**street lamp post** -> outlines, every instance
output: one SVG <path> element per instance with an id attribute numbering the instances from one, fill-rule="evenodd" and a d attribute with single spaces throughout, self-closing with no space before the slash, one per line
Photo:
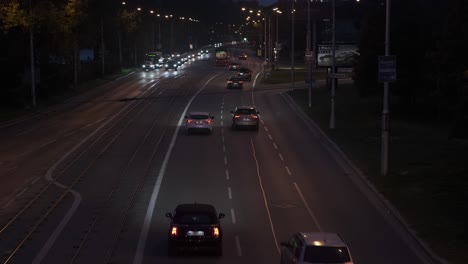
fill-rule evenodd
<path id="1" fill-rule="evenodd" d="M 388 172 L 389 147 L 389 83 L 387 80 L 384 84 L 383 110 L 382 113 L 382 130 L 381 163 L 381 173 L 383 177 L 387 176 Z M 390 16 L 391 12 L 390 5 L 391 0 L 386 0 L 386 13 L 385 36 L 385 56 L 389 56 L 390 52 Z"/>
<path id="2" fill-rule="evenodd" d="M 295 60 L 294 62 L 295 48 L 294 50 L 295 42 L 294 40 L 295 38 L 295 0 L 293 0 L 292 3 L 292 12 L 291 10 L 292 18 L 292 30 L 291 49 L 291 84 L 292 82 L 291 90 L 294 90 L 294 66 Z"/>
<path id="3" fill-rule="evenodd" d="M 329 128 L 334 130 L 335 126 L 335 91 L 336 81 L 335 74 L 336 70 L 335 47 L 335 33 L 336 29 L 335 12 L 335 0 L 333 0 L 332 3 L 332 71 L 331 75 L 332 77 L 331 90 L 331 94 L 330 98 L 331 102 L 331 108 L 330 121 Z"/>
<path id="4" fill-rule="evenodd" d="M 311 39 L 310 20 L 310 1 L 308 0 L 307 3 L 307 28 L 306 47 L 307 55 L 309 55 L 310 57 L 311 51 Z M 311 108 L 311 93 L 312 87 L 311 68 L 311 63 L 310 59 L 307 60 L 308 66 L 308 78 L 309 82 L 308 97 L 308 107 Z"/>

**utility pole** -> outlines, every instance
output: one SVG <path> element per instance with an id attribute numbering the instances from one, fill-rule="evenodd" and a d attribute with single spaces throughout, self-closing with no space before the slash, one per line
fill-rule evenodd
<path id="1" fill-rule="evenodd" d="M 292 30 L 291 49 L 291 82 L 292 84 L 291 89 L 293 92 L 295 83 L 294 76 L 294 69 L 295 63 L 294 59 L 295 51 L 294 47 L 295 45 L 295 0 L 293 0 L 292 3 L 292 12 L 291 10 L 292 18 Z"/>
<path id="2" fill-rule="evenodd" d="M 29 27 L 30 45 L 30 57 L 31 77 L 31 89 L 32 103 L 32 107 L 35 108 L 37 104 L 36 102 L 35 73 L 35 61 L 34 56 L 35 58 L 34 49 L 34 36 L 33 27 L 34 23 L 33 18 L 33 9 L 31 0 L 29 0 L 29 14 L 31 22 L 30 23 Z"/>
<path id="3" fill-rule="evenodd" d="M 332 75 L 331 86 L 331 94 L 330 98 L 331 102 L 331 111 L 329 127 L 330 129 L 334 129 L 335 127 L 335 95 L 336 77 L 335 79 L 336 66 L 335 53 L 336 55 L 335 44 L 335 33 L 336 29 L 335 12 L 335 0 L 333 0 L 332 3 L 332 34 L 332 70 L 331 77 Z"/>
<path id="4" fill-rule="evenodd" d="M 105 57 L 104 52 L 105 54 L 104 41 L 104 31 L 103 18 L 101 15 L 101 53 L 102 71 L 102 77 L 104 77 L 105 71 Z"/>
<path id="5" fill-rule="evenodd" d="M 384 96 L 383 100 L 382 123 L 382 128 L 381 165 L 381 173 L 383 177 L 387 176 L 388 172 L 389 147 L 389 82 L 385 80 L 384 85 Z M 390 17 L 391 11 L 390 0 L 386 0 L 386 14 L 385 37 L 385 56 L 389 56 L 390 52 Z"/>
<path id="6" fill-rule="evenodd" d="M 264 61 L 263 65 L 265 65 L 267 60 L 267 54 L 266 56 L 267 52 L 267 17 L 265 13 L 264 16 L 264 22 L 265 20 L 264 27 Z M 264 68 L 264 70 L 264 79 L 266 72 Z"/>
<path id="7" fill-rule="evenodd" d="M 308 59 L 308 57 L 311 53 L 311 38 L 310 19 L 310 0 L 307 0 L 307 28 L 306 47 L 306 56 L 308 65 L 308 78 L 309 82 L 308 97 L 308 107 L 311 108 L 311 94 L 312 86 L 311 69 L 311 65 L 310 56 Z"/>

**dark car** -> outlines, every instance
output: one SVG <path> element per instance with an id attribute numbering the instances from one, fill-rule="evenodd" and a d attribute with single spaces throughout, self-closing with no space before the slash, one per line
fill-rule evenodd
<path id="1" fill-rule="evenodd" d="M 243 82 L 240 78 L 236 76 L 231 76 L 227 81 L 227 89 L 236 89 L 234 88 L 242 89 L 243 87 Z"/>
<path id="2" fill-rule="evenodd" d="M 247 55 L 246 54 L 242 54 L 238 56 L 238 60 L 247 60 Z"/>
<path id="3" fill-rule="evenodd" d="M 171 219 L 171 221 L 168 233 L 168 255 L 172 256 L 176 255 L 183 250 L 208 250 L 213 251 L 218 256 L 222 256 L 222 239 L 223 233 L 220 224 L 220 219 L 226 216 L 222 213 L 217 214 L 216 210 L 213 205 L 193 203 L 195 204 L 181 204 L 177 206 L 173 213 L 166 213 L 166 216 Z"/>
<path id="4" fill-rule="evenodd" d="M 251 81 L 251 70 L 249 68 L 241 67 L 238 71 L 238 77 L 242 80 L 247 81 Z"/>
<path id="5" fill-rule="evenodd" d="M 229 70 L 232 71 L 238 71 L 240 67 L 241 66 L 237 63 L 231 63 L 229 67 Z"/>
<path id="6" fill-rule="evenodd" d="M 168 60 L 165 65 L 165 70 L 167 71 L 171 69 L 176 71 L 178 70 L 178 66 L 179 66 L 177 62 L 178 61 L 172 60 Z"/>

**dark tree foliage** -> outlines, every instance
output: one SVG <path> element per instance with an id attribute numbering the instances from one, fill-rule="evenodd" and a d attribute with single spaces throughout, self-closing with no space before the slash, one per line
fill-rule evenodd
<path id="1" fill-rule="evenodd" d="M 398 98 L 393 113 L 405 113 L 406 117 L 412 115 L 418 118 L 434 118 L 449 119 L 462 115 L 466 98 L 466 80 L 463 76 L 467 69 L 468 23 L 467 8 L 468 2 L 463 0 L 451 0 L 447 1 L 427 0 L 408 1 L 404 0 L 392 0 L 391 27 L 391 49 L 390 53 L 397 56 L 397 82 L 391 84 L 392 95 Z M 356 83 L 363 96 L 380 94 L 383 86 L 377 82 L 377 55 L 384 55 L 385 10 L 385 6 L 375 1 L 362 1 L 362 11 L 359 22 L 361 33 L 359 45 L 361 57 L 356 67 Z"/>

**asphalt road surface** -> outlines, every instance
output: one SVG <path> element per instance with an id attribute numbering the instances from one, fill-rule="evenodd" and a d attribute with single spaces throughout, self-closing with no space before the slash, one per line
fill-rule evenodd
<path id="1" fill-rule="evenodd" d="M 424 253 L 394 218 L 388 215 L 382 206 L 310 125 L 304 121 L 281 94 L 284 90 L 262 86 L 257 83 L 263 75 L 261 61 L 251 55 L 245 63 L 254 70 L 252 82 L 245 82 L 243 91 L 226 89 L 226 79 L 233 74 L 224 67 L 215 67 L 212 54 L 181 68 L 176 72 L 136 72 L 103 87 L 97 91 L 74 99 L 52 110 L 0 128 L 0 261 L 6 263 L 279 263 L 280 251 L 279 243 L 298 231 L 321 231 L 338 232 L 349 245 L 356 264 L 403 264 L 428 263 Z M 165 216 L 165 212 L 172 212 L 178 203 L 210 203 L 227 216 L 221 221 L 224 232 L 222 258 L 199 253 L 168 258 L 167 253 L 167 236 L 169 221 Z M 186 111 L 208 111 L 215 116 L 213 135 L 186 135 L 183 120 Z M 256 105 L 262 121 L 259 130 L 231 130 L 231 111 L 238 105 Z"/>

